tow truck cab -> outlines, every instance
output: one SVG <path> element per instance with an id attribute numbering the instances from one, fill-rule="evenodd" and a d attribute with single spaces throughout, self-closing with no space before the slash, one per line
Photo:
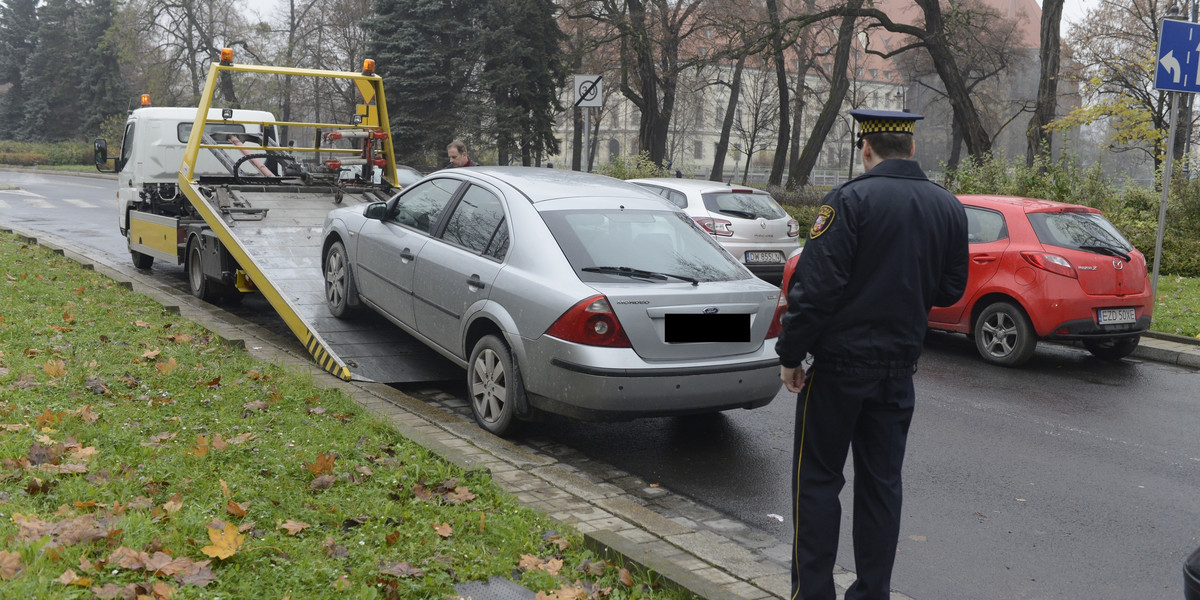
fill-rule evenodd
<path id="1" fill-rule="evenodd" d="M 128 236 L 130 210 L 139 210 L 172 217 L 180 217 L 186 214 L 187 202 L 177 187 L 180 169 L 193 123 L 197 113 L 195 108 L 143 106 L 131 112 L 127 120 L 119 156 L 108 156 L 107 140 L 101 138 L 94 141 L 95 165 L 100 172 L 118 172 L 119 227 L 122 234 Z M 245 144 L 249 153 L 257 145 L 273 145 L 278 138 L 275 125 L 267 125 L 265 141 L 261 124 L 275 121 L 274 114 L 264 111 L 235 109 L 224 114 L 222 109 L 209 109 L 206 133 L 216 139 L 235 141 Z M 212 153 L 201 153 L 196 160 L 196 175 L 229 176 L 229 169 Z M 243 123 L 239 121 L 253 121 L 257 123 Z"/>

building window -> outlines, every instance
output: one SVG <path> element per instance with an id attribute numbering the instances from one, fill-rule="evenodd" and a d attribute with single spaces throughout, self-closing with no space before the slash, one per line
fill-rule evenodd
<path id="1" fill-rule="evenodd" d="M 609 159 L 611 160 L 615 158 L 620 156 L 621 152 L 621 146 L 619 141 L 613 138 L 608 141 L 608 145 Z"/>
<path id="2" fill-rule="evenodd" d="M 703 145 L 703 141 L 693 141 L 693 159 L 704 159 Z"/>
<path id="3" fill-rule="evenodd" d="M 697 106 L 696 109 L 694 123 L 696 128 L 698 129 L 703 127 L 704 110 L 702 106 Z"/>

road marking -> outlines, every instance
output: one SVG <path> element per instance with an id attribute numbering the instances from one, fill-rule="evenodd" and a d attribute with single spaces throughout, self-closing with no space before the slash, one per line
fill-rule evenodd
<path id="1" fill-rule="evenodd" d="M 34 208 L 51 209 L 55 208 L 53 204 L 46 200 L 40 197 L 34 198 L 29 198 L 23 203 L 29 206 L 34 207 Z"/>
<path id="2" fill-rule="evenodd" d="M 23 196 L 27 196 L 37 198 L 44 198 L 44 196 L 18 188 L 19 189 L 5 190 L 0 190 L 0 194 L 9 194 Z"/>
<path id="3" fill-rule="evenodd" d="M 4 209 L 5 210 L 11 208 L 11 207 L 8 203 L 3 200 L 0 200 L 0 209 Z"/>
<path id="4" fill-rule="evenodd" d="M 84 208 L 96 208 L 98 207 L 94 204 L 85 200 L 69 198 L 64 198 L 63 201 L 77 207 Z"/>

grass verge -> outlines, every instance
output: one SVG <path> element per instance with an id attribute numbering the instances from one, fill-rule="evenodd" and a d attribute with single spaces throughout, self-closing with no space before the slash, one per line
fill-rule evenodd
<path id="1" fill-rule="evenodd" d="M 518 504 L 481 471 L 465 472 L 399 435 L 339 392 L 315 385 L 312 376 L 258 361 L 245 351 L 220 343 L 209 331 L 48 250 L 0 233 L 0 538 L 0 596 L 15 598 L 453 598 L 455 584 L 505 576 L 539 592 L 539 598 L 690 598 L 652 573 L 637 573 L 603 561 L 583 546 L 581 536 Z"/>

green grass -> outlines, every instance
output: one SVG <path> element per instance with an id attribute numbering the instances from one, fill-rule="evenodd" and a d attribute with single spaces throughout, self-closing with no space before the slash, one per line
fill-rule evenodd
<path id="1" fill-rule="evenodd" d="M 457 583 L 504 575 L 543 592 L 582 584 L 611 590 L 610 598 L 686 598 L 690 595 L 657 583 L 656 573 L 627 574 L 584 548 L 579 534 L 519 505 L 482 471 L 465 472 L 399 435 L 339 392 L 316 385 L 313 376 L 261 362 L 243 350 L 223 344 L 203 328 L 46 249 L 0 233 L 0 539 L 0 595 L 9 598 L 111 598 L 119 588 L 155 597 L 155 586 L 172 590 L 171 598 L 448 598 Z"/>

